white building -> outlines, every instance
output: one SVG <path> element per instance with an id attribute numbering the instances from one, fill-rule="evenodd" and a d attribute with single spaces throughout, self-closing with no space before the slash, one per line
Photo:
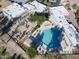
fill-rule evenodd
<path id="1" fill-rule="evenodd" d="M 20 5 L 16 3 L 14 3 L 10 5 L 5 8 L 2 9 L 4 10 L 2 10 L 5 16 L 7 16 L 11 21 L 15 20 L 15 19 L 20 17 L 21 18 L 25 17 L 23 16 L 26 15 L 27 9 L 26 9 Z"/>
<path id="2" fill-rule="evenodd" d="M 46 6 L 36 1 L 35 1 L 22 5 L 17 4 L 19 3 L 13 3 L 10 5 L 2 9 L 2 13 L 3 12 L 6 17 L 7 15 L 8 21 L 6 22 L 15 21 L 16 19 L 18 23 L 27 18 L 30 13 L 34 14 L 35 12 L 39 12 L 39 13 L 44 11 L 46 7 Z M 17 20 L 17 19 L 18 19 L 19 20 Z"/>
<path id="3" fill-rule="evenodd" d="M 3 24 L 3 27 L 2 27 L 3 29 L 7 30 L 8 28 L 12 28 L 9 25 L 12 25 L 12 24 L 17 24 L 16 28 L 18 26 L 18 24 L 20 24 L 22 21 L 27 19 L 27 15 L 29 14 L 27 13 L 27 9 L 24 8 L 24 7 L 16 3 L 14 3 L 2 9 L 3 14 L 8 18 L 4 20 L 6 20 L 6 24 Z M 8 25 L 9 27 L 7 27 Z M 7 29 L 5 29 L 7 27 Z M 9 19 L 7 20 L 7 19 Z M 10 31 L 11 31 L 11 30 Z M 11 33 L 12 33 L 12 32 Z"/>
<path id="4" fill-rule="evenodd" d="M 46 54 L 47 50 L 47 46 L 43 43 L 41 43 L 38 47 L 37 49 L 38 53 L 42 54 Z"/>
<path id="5" fill-rule="evenodd" d="M 34 1 L 23 5 L 23 7 L 27 9 L 29 13 L 30 12 L 35 12 L 40 13 L 44 11 L 45 11 L 46 7 L 46 6 L 36 1 Z"/>
<path id="6" fill-rule="evenodd" d="M 9 28 L 10 30 L 9 29 L 8 34 L 12 36 L 13 35 L 13 38 L 17 39 L 14 41 L 18 42 L 21 38 L 22 37 L 23 37 L 27 34 L 23 34 L 27 32 L 28 28 L 30 29 L 32 27 L 29 28 L 30 25 L 31 27 L 31 24 L 28 20 L 27 18 L 28 14 L 28 10 L 24 7 L 16 3 L 14 3 L 8 6 L 2 10 L 5 16 L 9 17 L 8 18 L 7 22 L 10 23 L 12 22 L 13 25 L 10 27 L 9 26 L 6 30 Z M 14 35 L 12 34 L 16 31 L 16 33 Z M 8 23 L 7 25 L 9 25 Z M 5 27 L 7 26 L 3 26 Z M 6 20 L 6 19 L 5 18 L 5 20 Z M 6 28 L 4 28 L 4 29 L 5 29 Z"/>
<path id="7" fill-rule="evenodd" d="M 28 3 L 26 4 L 25 4 L 22 6 L 28 10 L 28 13 L 35 13 L 35 7 L 32 5 Z"/>
<path id="8" fill-rule="evenodd" d="M 44 11 L 46 8 L 46 6 L 36 1 L 34 1 L 30 3 L 31 5 L 35 7 L 35 11 L 40 13 Z"/>
<path id="9" fill-rule="evenodd" d="M 49 19 L 53 23 L 61 28 L 63 28 L 64 31 L 63 32 L 64 33 L 64 39 L 67 44 L 67 46 L 65 46 L 65 48 L 63 48 L 63 51 L 65 52 L 66 51 L 67 52 L 68 51 L 68 52 L 72 52 L 72 51 L 75 47 L 77 47 L 77 45 L 79 45 L 79 33 L 76 31 L 75 27 L 72 24 L 70 24 L 67 22 L 67 19 L 65 18 L 65 16 L 68 16 L 69 13 L 67 11 L 63 6 L 53 7 L 50 8 L 50 18 Z M 54 16 L 52 17 L 52 16 Z M 53 18 L 53 17 L 55 17 Z M 72 47 L 73 47 L 73 48 Z M 71 49 L 72 48 L 72 49 Z M 68 50 L 69 49 L 69 50 Z"/>

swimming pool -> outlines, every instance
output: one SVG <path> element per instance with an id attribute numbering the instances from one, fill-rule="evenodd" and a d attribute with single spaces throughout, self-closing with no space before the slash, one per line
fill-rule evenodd
<path id="1" fill-rule="evenodd" d="M 43 43 L 47 45 L 48 49 L 53 48 L 58 49 L 60 46 L 60 42 L 59 38 L 61 35 L 61 30 L 60 30 L 57 28 L 48 28 L 46 29 L 41 32 L 40 33 L 40 39 Z"/>
<path id="2" fill-rule="evenodd" d="M 51 29 L 47 29 L 43 30 L 43 32 L 40 32 L 40 35 L 44 34 L 42 40 L 42 42 L 46 44 L 47 45 L 51 42 L 53 33 L 52 34 Z"/>

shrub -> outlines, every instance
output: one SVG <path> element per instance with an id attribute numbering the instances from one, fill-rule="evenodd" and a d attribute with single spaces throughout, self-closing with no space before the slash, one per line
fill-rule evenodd
<path id="1" fill-rule="evenodd" d="M 70 3 L 68 3 L 64 6 L 69 10 L 71 10 Z"/>
<path id="2" fill-rule="evenodd" d="M 35 57 L 36 53 L 36 49 L 34 47 L 30 47 L 29 49 L 28 47 L 27 53 L 28 55 L 31 59 Z"/>

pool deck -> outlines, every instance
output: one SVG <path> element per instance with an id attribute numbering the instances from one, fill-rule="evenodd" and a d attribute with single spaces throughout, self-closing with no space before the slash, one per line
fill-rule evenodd
<path id="1" fill-rule="evenodd" d="M 48 21 L 46 21 L 41 25 L 40 30 L 43 31 L 44 29 L 51 28 L 55 27 L 55 25 Z"/>
<path id="2" fill-rule="evenodd" d="M 32 35 L 32 36 L 36 37 L 40 31 L 42 32 L 44 30 L 48 28 L 54 28 L 55 26 L 55 25 L 48 21 L 45 21 L 41 26 L 41 27 L 34 31 Z"/>

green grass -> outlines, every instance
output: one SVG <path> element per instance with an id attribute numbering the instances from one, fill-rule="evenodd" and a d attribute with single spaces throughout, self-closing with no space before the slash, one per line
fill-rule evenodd
<path id="1" fill-rule="evenodd" d="M 31 22 L 37 22 L 37 26 L 34 28 L 33 29 L 31 32 L 33 33 L 36 29 L 40 27 L 40 26 L 43 22 L 48 20 L 47 16 L 49 15 L 46 14 L 42 16 L 35 14 L 34 15 L 30 15 L 29 20 Z"/>
<path id="2" fill-rule="evenodd" d="M 44 16 L 38 16 L 36 13 L 35 15 L 32 15 L 29 17 L 29 21 L 33 21 L 31 22 L 36 21 L 37 21 L 37 25 L 41 25 L 43 22 L 49 20 Z"/>

